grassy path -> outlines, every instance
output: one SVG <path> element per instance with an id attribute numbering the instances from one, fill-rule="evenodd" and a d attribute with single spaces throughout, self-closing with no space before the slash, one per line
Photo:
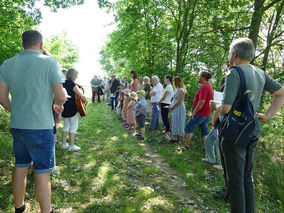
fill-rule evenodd
<path id="1" fill-rule="evenodd" d="M 61 173 L 60 177 L 53 179 L 53 199 L 54 207 L 60 212 L 172 212 L 204 212 L 206 208 L 200 208 L 200 206 L 204 206 L 201 199 L 191 200 L 192 194 L 187 190 L 185 181 L 166 163 L 164 158 L 157 154 L 157 150 L 146 144 L 140 143 L 130 135 L 120 124 L 115 113 L 110 111 L 109 107 L 104 104 L 90 104 L 88 108 L 88 116 L 82 119 L 77 136 L 78 145 L 82 146 L 82 151 L 77 153 L 70 153 L 64 150 L 57 150 L 57 156 L 58 168 Z"/>
<path id="2" fill-rule="evenodd" d="M 123 212 L 229 212 L 227 203 L 213 200 L 214 191 L 224 185 L 222 173 L 206 163 L 201 162 L 202 153 L 202 147 L 197 136 L 193 137 L 190 152 L 184 153 L 175 152 L 177 145 L 167 143 L 160 132 L 147 132 L 145 140 L 141 143 L 132 137 L 120 124 L 115 113 L 105 103 L 99 104 L 89 104 L 87 110 L 88 116 L 80 119 L 79 129 L 76 138 L 76 144 L 82 147 L 81 152 L 71 152 L 60 149 L 60 142 L 56 146 L 57 168 L 61 174 L 52 178 L 52 201 L 53 207 L 58 213 L 80 212 L 97 212 L 102 213 Z M 11 176 L 13 168 L 12 148 L 11 137 L 7 135 L 0 135 L 8 143 L 1 143 L 0 156 L 0 212 L 13 212 L 13 198 L 11 194 Z M 33 179 L 29 173 L 26 198 L 32 203 L 32 212 L 38 212 L 39 208 L 33 192 Z M 278 212 L 276 202 L 261 202 L 264 198 L 257 198 L 258 212 L 268 209 L 272 212 Z"/>

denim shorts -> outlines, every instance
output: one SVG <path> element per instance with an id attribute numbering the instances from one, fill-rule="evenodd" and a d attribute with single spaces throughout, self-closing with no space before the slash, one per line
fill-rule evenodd
<path id="1" fill-rule="evenodd" d="M 206 117 L 196 114 L 193 119 L 191 117 L 190 119 L 186 124 L 186 125 L 185 129 L 186 133 L 193 133 L 194 128 L 198 125 L 199 128 L 201 133 L 201 136 L 207 136 L 208 134 L 208 129 L 209 117 L 210 116 Z"/>
<path id="2" fill-rule="evenodd" d="M 15 168 L 24 168 L 33 165 L 35 174 L 39 174 L 48 173 L 55 168 L 55 145 L 53 131 L 52 129 L 42 130 L 13 129 L 9 129 L 13 137 L 13 146 L 15 158 Z"/>

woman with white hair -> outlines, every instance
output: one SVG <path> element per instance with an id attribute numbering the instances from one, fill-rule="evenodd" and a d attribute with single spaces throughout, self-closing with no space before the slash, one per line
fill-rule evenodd
<path id="1" fill-rule="evenodd" d="M 152 114 L 151 96 L 150 95 L 151 89 L 150 82 L 150 78 L 147 76 L 146 76 L 143 78 L 144 84 L 143 90 L 145 91 L 145 98 L 147 103 L 147 107 L 146 116 L 149 120 L 151 114 Z"/>
<path id="2" fill-rule="evenodd" d="M 81 93 L 76 83 L 75 82 L 77 78 L 78 74 L 78 71 L 72 68 L 67 71 L 65 84 L 64 82 L 63 85 L 64 89 L 65 88 L 67 92 L 70 97 L 65 103 L 64 106 L 64 111 L 62 112 L 62 116 L 64 121 L 64 125 L 62 129 L 62 144 L 61 148 L 63 149 L 67 149 L 67 147 L 69 151 L 77 151 L 81 150 L 81 147 L 75 145 L 74 143 L 75 139 L 75 135 L 77 131 L 78 127 L 79 119 L 77 114 L 77 110 L 75 102 L 75 95 L 80 96 L 84 103 L 87 104 L 87 100 L 85 96 Z M 70 145 L 66 142 L 67 140 L 67 136 L 69 133 L 69 141 Z"/>

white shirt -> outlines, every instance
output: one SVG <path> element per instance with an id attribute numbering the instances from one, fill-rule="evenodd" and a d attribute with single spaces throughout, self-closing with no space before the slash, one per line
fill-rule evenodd
<path id="1" fill-rule="evenodd" d="M 109 83 L 107 79 L 105 82 L 104 80 L 104 89 L 107 90 L 109 89 Z"/>
<path id="2" fill-rule="evenodd" d="M 153 92 L 157 93 L 153 96 L 151 96 L 151 103 L 159 102 L 163 95 L 164 89 L 161 83 L 158 83 L 155 87 L 154 85 Z"/>
<path id="3" fill-rule="evenodd" d="M 168 94 L 164 101 L 162 101 L 162 103 L 167 104 L 171 104 L 171 100 L 173 96 L 173 91 L 174 93 L 172 85 L 170 84 L 166 86 L 165 91 L 165 92 L 168 91 Z"/>

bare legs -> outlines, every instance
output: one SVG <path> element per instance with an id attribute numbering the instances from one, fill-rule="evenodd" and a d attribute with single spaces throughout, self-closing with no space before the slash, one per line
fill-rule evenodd
<path id="1" fill-rule="evenodd" d="M 62 131 L 62 144 L 65 145 L 66 144 L 68 132 L 66 132 Z"/>
<path id="2" fill-rule="evenodd" d="M 75 137 L 75 133 L 69 133 L 69 140 L 70 146 L 74 146 Z"/>
<path id="3" fill-rule="evenodd" d="M 192 138 L 193 134 L 191 133 L 186 133 L 185 144 L 186 147 L 188 148 L 190 144 L 190 142 Z"/>
<path id="4" fill-rule="evenodd" d="M 50 179 L 50 175 L 49 173 L 46 173 L 42 174 L 36 174 L 35 177 L 35 186 L 36 196 L 39 203 L 40 203 L 41 213 L 50 213 L 51 209 L 51 188 Z"/>
<path id="5" fill-rule="evenodd" d="M 49 173 L 46 173 L 42 174 L 36 174 L 35 177 L 35 186 L 36 196 L 41 208 L 41 213 L 49 213 L 51 210 L 51 189 L 50 178 Z M 25 196 L 26 184 L 28 167 L 24 168 L 16 168 L 13 177 L 12 185 L 13 189 L 13 192 L 15 207 L 18 208 L 22 207 L 24 204 Z"/>
<path id="6" fill-rule="evenodd" d="M 186 147 L 188 148 L 190 146 L 190 142 L 192 138 L 193 134 L 191 133 L 186 133 L 185 146 Z M 201 138 L 203 146 L 203 150 L 205 151 L 205 142 L 206 136 L 202 136 Z"/>
<path id="7" fill-rule="evenodd" d="M 75 133 L 71 133 L 62 131 L 62 143 L 64 146 L 67 142 L 67 136 L 69 133 L 69 140 L 70 146 L 73 146 L 74 145 L 75 137 Z"/>
<path id="8" fill-rule="evenodd" d="M 16 168 L 13 177 L 12 184 L 14 200 L 15 207 L 18 208 L 22 207 L 24 204 L 25 193 L 27 176 L 28 167 L 24 168 Z"/>

